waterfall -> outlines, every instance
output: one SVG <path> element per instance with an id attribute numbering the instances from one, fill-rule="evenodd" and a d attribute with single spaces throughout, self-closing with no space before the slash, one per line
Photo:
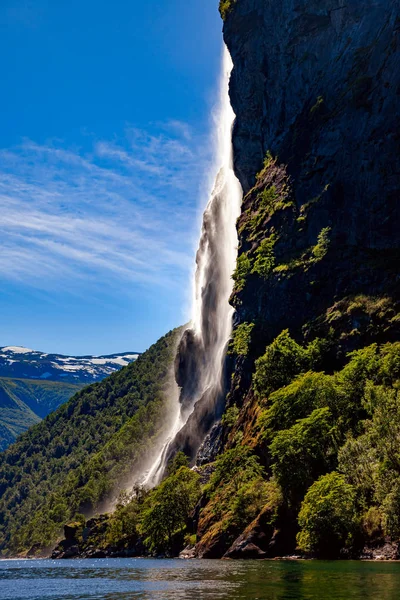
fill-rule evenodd
<path id="1" fill-rule="evenodd" d="M 144 484 L 150 486 L 156 485 L 162 476 L 169 458 L 178 450 L 183 449 L 193 460 L 202 440 L 221 411 L 224 391 L 224 368 L 227 344 L 231 334 L 233 310 L 229 303 L 233 285 L 232 274 L 235 267 L 237 254 L 237 242 L 236 221 L 240 214 L 242 190 L 233 170 L 232 129 L 235 117 L 229 98 L 229 79 L 233 65 L 228 50 L 224 48 L 220 89 L 220 99 L 216 122 L 216 139 L 217 143 L 216 162 L 217 174 L 213 190 L 204 212 L 193 284 L 192 320 L 180 343 L 175 364 L 175 375 L 180 391 L 175 419 L 159 454 L 144 479 Z"/>

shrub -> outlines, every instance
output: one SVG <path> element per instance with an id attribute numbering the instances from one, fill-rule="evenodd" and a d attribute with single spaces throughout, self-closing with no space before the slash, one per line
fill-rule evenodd
<path id="1" fill-rule="evenodd" d="M 251 271 L 251 259 L 246 255 L 248 254 L 244 253 L 239 255 L 237 259 L 236 268 L 232 276 L 232 277 L 235 282 L 236 286 L 236 291 L 241 291 L 244 287 L 247 277 Z"/>
<path id="2" fill-rule="evenodd" d="M 179 451 L 172 460 L 170 460 L 167 466 L 167 471 L 168 475 L 174 475 L 182 466 L 187 467 L 189 467 L 189 459 L 184 452 L 180 451 Z"/>
<path id="3" fill-rule="evenodd" d="M 232 428 L 236 423 L 239 415 L 239 408 L 235 405 L 228 408 L 223 415 L 221 421 L 224 426 Z"/>
<path id="4" fill-rule="evenodd" d="M 257 458 L 247 446 L 242 445 L 238 445 L 233 448 L 228 450 L 218 457 L 215 462 L 215 469 L 211 477 L 209 485 L 209 490 L 215 490 L 223 483 L 229 482 L 237 489 L 245 483 L 262 475 L 262 469 Z"/>
<path id="5" fill-rule="evenodd" d="M 377 455 L 375 449 L 371 446 L 371 441 L 368 435 L 362 435 L 357 438 L 349 437 L 344 445 L 340 449 L 338 455 L 339 470 L 346 475 L 346 480 L 357 488 L 359 495 L 370 503 L 374 493 L 375 475 L 377 467 Z"/>
<path id="6" fill-rule="evenodd" d="M 331 558 L 337 558 L 341 550 L 352 545 L 357 528 L 355 497 L 355 490 L 350 484 L 346 483 L 344 476 L 335 471 L 321 477 L 311 485 L 302 504 L 298 519 L 300 531 L 297 537 L 298 545 L 301 550 L 312 553 L 320 557 Z"/>
<path id="7" fill-rule="evenodd" d="M 289 429 L 278 432 L 269 447 L 272 463 L 272 471 L 283 490 L 290 504 L 295 505 L 302 497 L 305 491 L 315 479 L 333 468 L 336 462 L 336 454 L 335 431 L 332 421 L 332 417 L 329 409 L 326 407 L 314 410 L 308 417 L 300 420 Z"/>
<path id="8" fill-rule="evenodd" d="M 258 396 L 268 396 L 271 392 L 287 385 L 300 373 L 308 366 L 309 362 L 306 350 L 290 337 L 288 329 L 280 333 L 277 337 L 266 349 L 265 354 L 256 361 L 256 368 L 253 377 L 253 382 L 254 388 Z"/>
<path id="9" fill-rule="evenodd" d="M 248 353 L 251 340 L 251 335 L 254 328 L 254 323 L 249 323 L 245 322 L 236 327 L 233 332 L 230 347 L 230 351 L 237 355 L 242 356 L 246 356 Z"/>
<path id="10" fill-rule="evenodd" d="M 312 252 L 314 259 L 318 261 L 322 259 L 327 254 L 330 242 L 329 235 L 331 231 L 331 227 L 327 227 L 322 229 L 318 236 L 317 240 L 317 244 L 313 247 Z"/>
<path id="11" fill-rule="evenodd" d="M 275 265 L 274 247 L 276 243 L 277 239 L 275 234 L 273 234 L 267 238 L 262 240 L 259 246 L 256 251 L 256 257 L 253 268 L 251 272 L 257 274 L 261 277 L 265 279 L 272 271 Z"/>
<path id="12" fill-rule="evenodd" d="M 266 435 L 270 437 L 279 430 L 291 428 L 298 420 L 307 417 L 315 408 L 329 407 L 334 411 L 337 403 L 338 391 L 333 377 L 320 373 L 308 372 L 299 376 L 289 385 L 274 392 L 269 396 L 268 409 L 264 411 L 262 417 L 258 420 Z"/>
<path id="13" fill-rule="evenodd" d="M 225 21 L 228 15 L 232 10 L 234 5 L 236 2 L 236 0 L 220 0 L 219 7 L 219 11 L 222 19 Z"/>
<path id="14" fill-rule="evenodd" d="M 365 535 L 369 540 L 373 541 L 381 538 L 383 534 L 383 530 L 382 526 L 383 522 L 383 517 L 382 512 L 379 508 L 375 506 L 371 506 L 362 517 L 362 525 L 363 531 Z"/>
<path id="15" fill-rule="evenodd" d="M 398 540 L 400 536 L 400 480 L 397 480 L 394 485 L 392 491 L 387 495 L 382 504 L 383 522 L 384 529 L 386 534 Z"/>

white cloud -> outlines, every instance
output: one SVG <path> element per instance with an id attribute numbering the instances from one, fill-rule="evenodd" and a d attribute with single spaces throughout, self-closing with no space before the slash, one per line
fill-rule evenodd
<path id="1" fill-rule="evenodd" d="M 201 154 L 201 148 L 208 147 L 184 123 L 170 122 L 155 135 L 133 128 L 128 129 L 124 141 L 96 141 L 90 154 L 65 148 L 57 142 L 41 145 L 26 139 L 19 147 L 0 151 L 0 279 L 16 280 L 43 289 L 51 289 L 58 284 L 71 291 L 88 282 L 116 281 L 132 284 L 166 286 L 180 285 L 193 266 L 192 241 L 195 233 L 199 188 L 208 157 Z"/>

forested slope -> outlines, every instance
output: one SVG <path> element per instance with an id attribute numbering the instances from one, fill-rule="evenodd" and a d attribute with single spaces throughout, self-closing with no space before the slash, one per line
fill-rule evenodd
<path id="1" fill-rule="evenodd" d="M 65 402 L 75 393 L 83 387 L 82 385 L 68 383 L 6 378 L 0 377 L 0 450 L 5 450 L 17 437 L 31 426 L 39 422 L 41 418 Z"/>
<path id="2" fill-rule="evenodd" d="M 133 363 L 99 383 L 90 385 L 23 435 L 5 452 L 0 455 L 0 548 L 2 553 L 17 552 L 38 543 L 43 546 L 54 543 L 65 522 L 77 513 L 89 514 L 104 507 L 104 502 L 111 496 L 118 493 L 119 482 L 126 483 L 144 457 L 149 441 L 159 432 L 166 417 L 165 389 L 168 385 L 179 330 L 174 330 L 162 338 Z"/>

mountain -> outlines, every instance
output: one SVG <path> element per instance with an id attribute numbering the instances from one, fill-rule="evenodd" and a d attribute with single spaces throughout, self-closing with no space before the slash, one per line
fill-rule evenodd
<path id="1" fill-rule="evenodd" d="M 133 476 L 133 472 L 150 457 L 149 446 L 168 421 L 166 391 L 170 384 L 171 369 L 179 336 L 176 330 L 161 339 L 135 361 L 100 382 L 91 384 L 77 393 L 68 401 L 20 436 L 16 442 L 0 455 L 0 553 L 11 550 L 15 552 L 38 542 L 46 545 L 55 540 L 65 522 L 77 513 L 91 514 L 98 510 L 104 510 L 105 503 L 114 491 L 118 496 L 118 484 L 124 485 Z"/>
<path id="2" fill-rule="evenodd" d="M 173 331 L 130 366 L 85 389 L 29 431 L 0 456 L 0 533 L 2 554 L 53 545 L 65 523 L 64 536 L 53 556 L 175 555 L 187 545 L 184 555 L 205 558 L 268 558 L 294 554 L 322 558 L 400 558 L 400 338 L 399 295 L 400 234 L 398 202 L 400 197 L 400 138 L 398 130 L 400 107 L 400 1 L 379 0 L 289 0 L 220 0 L 224 37 L 233 62 L 229 93 L 236 117 L 232 134 L 234 168 L 245 194 L 237 227 L 239 244 L 231 303 L 235 310 L 232 338 L 227 350 L 223 415 L 213 414 L 215 423 L 205 438 L 195 418 L 188 418 L 188 439 L 199 437 L 187 452 L 186 441 L 176 435 L 164 480 L 154 489 L 123 493 L 156 453 L 158 435 L 167 421 L 173 362 L 181 389 L 186 382 L 189 396 L 193 361 L 191 350 L 199 338 Z M 210 322 L 215 314 L 218 285 L 201 292 L 210 296 Z M 178 341 L 188 349 L 175 360 Z M 205 228 L 213 229 L 210 215 Z"/>
<path id="3" fill-rule="evenodd" d="M 234 165 L 245 195 L 238 224 L 239 250 L 231 302 L 236 310 L 230 360 L 230 379 L 225 416 L 206 444 L 208 460 L 223 463 L 227 473 L 203 500 L 197 526 L 196 556 L 272 556 L 295 553 L 330 557 L 384 554 L 385 538 L 389 543 L 391 556 L 398 557 L 400 480 L 398 464 L 400 415 L 399 382 L 400 347 L 399 288 L 400 240 L 400 137 L 398 132 L 400 77 L 400 3 L 383 0 L 332 0 L 304 1 L 222 0 L 219 7 L 224 20 L 224 37 L 234 65 L 230 83 L 230 98 L 236 117 L 233 133 Z"/>
<path id="4" fill-rule="evenodd" d="M 57 354 L 49 354 L 22 347 L 9 346 L 0 348 L 0 377 L 44 380 L 83 384 L 89 384 L 100 380 L 138 358 L 139 353 L 130 352 L 100 356 L 68 356 Z"/>
<path id="5" fill-rule="evenodd" d="M 48 354 L 21 347 L 1 347 L 0 352 L 0 450 L 4 450 L 17 436 L 65 402 L 85 385 L 98 381 L 133 361 L 138 357 L 139 353 L 124 353 L 105 356 L 96 356 L 73 357 L 54 354 Z"/>

